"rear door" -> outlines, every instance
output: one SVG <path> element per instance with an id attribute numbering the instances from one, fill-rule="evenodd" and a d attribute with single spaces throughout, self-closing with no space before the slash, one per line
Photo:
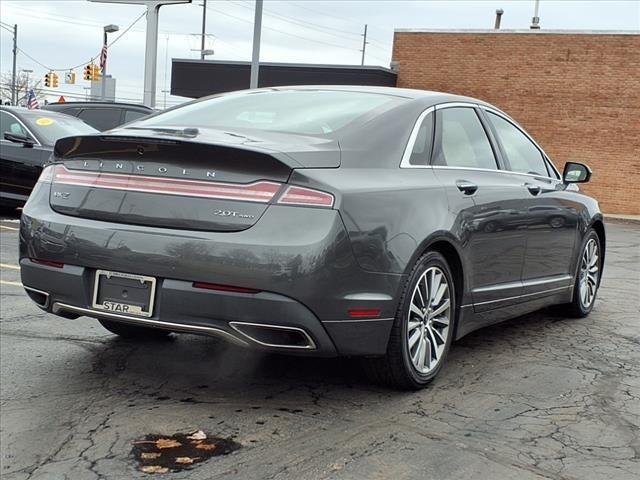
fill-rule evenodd
<path id="1" fill-rule="evenodd" d="M 524 205 L 527 218 L 527 245 L 522 276 L 525 294 L 533 294 L 563 288 L 573 283 L 570 267 L 577 236 L 577 228 L 581 206 L 575 202 L 566 194 L 561 180 L 542 152 L 521 129 L 507 118 L 497 112 L 488 110 L 484 113 L 490 123 L 508 167 L 512 171 L 518 174 L 525 187 Z"/>
<path id="2" fill-rule="evenodd" d="M 462 241 L 466 257 L 466 264 L 471 268 L 468 275 L 475 311 L 485 311 L 515 303 L 522 292 L 521 275 L 526 245 L 526 219 L 523 195 L 522 179 L 500 168 L 500 157 L 490 142 L 490 134 L 483 125 L 477 109 L 472 106 L 443 105 L 436 109 L 435 147 L 431 163 L 436 174 L 446 188 L 450 207 L 461 220 L 456 233 Z"/>

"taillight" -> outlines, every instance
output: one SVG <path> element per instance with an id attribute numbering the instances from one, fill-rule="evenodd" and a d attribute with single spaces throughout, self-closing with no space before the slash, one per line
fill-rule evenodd
<path id="1" fill-rule="evenodd" d="M 329 193 L 317 190 L 296 186 L 289 186 L 281 196 L 277 202 L 279 204 L 305 206 L 314 206 L 332 208 L 334 203 L 334 196 Z"/>
<path id="2" fill-rule="evenodd" d="M 53 179 L 55 167 L 54 165 L 47 165 L 42 171 L 37 181 L 37 183 L 51 183 Z"/>

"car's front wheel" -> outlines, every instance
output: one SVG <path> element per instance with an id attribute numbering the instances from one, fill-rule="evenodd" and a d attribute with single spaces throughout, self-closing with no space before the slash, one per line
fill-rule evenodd
<path id="1" fill-rule="evenodd" d="M 439 252 L 428 252 L 417 261 L 408 279 L 393 326 L 385 357 L 365 360 L 365 368 L 372 379 L 393 387 L 407 389 L 418 389 L 427 385 L 439 372 L 452 342 L 455 322 L 455 287 L 450 268 L 445 258 Z"/>
<path id="2" fill-rule="evenodd" d="M 593 308 L 600 283 L 600 278 L 602 266 L 602 260 L 600 239 L 594 229 L 590 229 L 585 236 L 582 245 L 578 262 L 578 269 L 574 285 L 572 302 L 568 304 L 564 305 L 564 312 L 570 316 L 579 318 L 587 316 Z"/>
<path id="3" fill-rule="evenodd" d="M 141 340 L 148 339 L 161 339 L 166 338 L 170 335 L 169 331 L 165 330 L 129 324 L 121 322 L 112 321 L 104 319 L 98 319 L 101 325 L 110 332 L 124 338 Z"/>

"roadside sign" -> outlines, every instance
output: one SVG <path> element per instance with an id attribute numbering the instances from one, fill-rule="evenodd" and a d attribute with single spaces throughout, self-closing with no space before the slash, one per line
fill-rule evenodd
<path id="1" fill-rule="evenodd" d="M 71 71 L 66 73 L 65 74 L 65 83 L 68 84 L 75 84 L 76 79 L 76 75 L 75 72 Z"/>
<path id="2" fill-rule="evenodd" d="M 66 101 L 65 97 L 61 95 L 58 100 L 57 103 L 65 103 Z"/>

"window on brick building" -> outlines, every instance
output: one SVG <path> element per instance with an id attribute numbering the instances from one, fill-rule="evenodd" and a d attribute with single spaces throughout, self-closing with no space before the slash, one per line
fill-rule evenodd
<path id="1" fill-rule="evenodd" d="M 531 142 L 523 132 L 510 122 L 499 116 L 491 112 L 487 112 L 488 116 L 496 131 L 499 139 L 512 171 L 530 174 L 550 176 L 543 156 L 539 149 Z"/>

